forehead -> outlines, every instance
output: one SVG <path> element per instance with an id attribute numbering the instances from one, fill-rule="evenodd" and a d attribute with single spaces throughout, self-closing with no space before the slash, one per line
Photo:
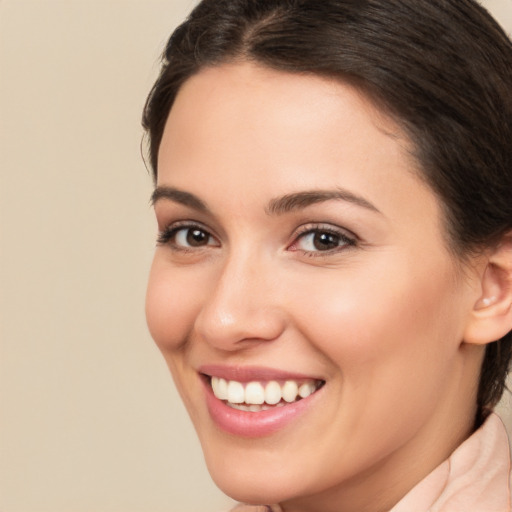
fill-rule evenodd
<path id="1" fill-rule="evenodd" d="M 272 148 L 279 149 L 286 145 L 291 146 L 299 136 L 310 140 L 311 144 L 301 148 L 304 153 L 321 140 L 326 145 L 333 142 L 347 151 L 349 142 L 354 152 L 365 150 L 370 141 L 380 145 L 388 154 L 400 151 L 403 157 L 409 157 L 409 141 L 396 124 L 373 104 L 370 99 L 353 86 L 347 83 L 310 74 L 295 74 L 274 70 L 250 63 L 236 63 L 206 68 L 187 80 L 179 91 L 167 121 L 159 151 L 159 162 L 170 160 L 178 156 L 178 150 L 193 146 L 197 150 L 202 143 L 216 143 L 219 148 L 236 140 L 239 148 L 243 140 L 247 141 L 248 150 L 256 151 L 273 141 Z M 357 125 L 359 138 L 349 136 Z M 407 164 L 412 169 L 416 164 L 411 157 Z M 368 139 L 378 134 L 378 139 Z"/>
<path id="2" fill-rule="evenodd" d="M 395 122 L 380 109 L 375 104 L 363 91 L 346 81 L 321 76 L 310 73 L 292 73 L 276 70 L 253 63 L 244 62 L 240 63 L 229 63 L 206 68 L 190 78 L 180 88 L 170 113 L 173 119 L 179 119 L 182 123 L 187 121 L 194 122 L 200 117 L 204 128 L 208 129 L 208 123 L 217 113 L 225 122 L 239 120 L 247 130 L 246 119 L 254 123 L 259 121 L 268 129 L 273 122 L 286 120 L 288 126 L 309 126 L 313 130 L 325 133 L 327 119 L 317 116 L 327 110 L 332 110 L 333 115 L 341 105 L 346 113 L 345 117 L 366 118 L 369 124 L 407 145 L 409 141 Z M 343 97 L 347 99 L 342 106 Z"/>
<path id="3" fill-rule="evenodd" d="M 417 165 L 410 152 L 410 143 L 394 122 L 377 108 L 364 94 L 349 84 L 312 75 L 291 74 L 244 63 L 224 65 L 205 69 L 188 80 L 179 92 L 166 124 L 159 153 L 159 185 L 168 185 L 190 191 L 207 202 L 236 201 L 245 208 L 259 200 L 266 205 L 268 198 L 304 190 L 342 187 L 366 198 L 389 218 L 424 216 L 436 219 L 439 213 L 436 197 L 418 176 Z"/>

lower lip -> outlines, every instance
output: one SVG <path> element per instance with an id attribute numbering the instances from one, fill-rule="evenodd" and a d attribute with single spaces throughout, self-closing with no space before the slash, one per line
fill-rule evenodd
<path id="1" fill-rule="evenodd" d="M 268 436 L 284 428 L 289 424 L 304 414 L 308 408 L 312 406 L 321 389 L 304 399 L 287 404 L 281 407 L 275 407 L 270 409 L 257 412 L 252 412 L 235 409 L 229 406 L 224 402 L 215 397 L 212 390 L 209 382 L 203 381 L 205 386 L 207 407 L 211 417 L 217 426 L 229 433 L 238 436 L 251 438 Z"/>

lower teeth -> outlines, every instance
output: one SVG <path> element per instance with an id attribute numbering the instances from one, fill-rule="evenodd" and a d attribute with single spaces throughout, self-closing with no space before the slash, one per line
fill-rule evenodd
<path id="1" fill-rule="evenodd" d="M 260 405 L 249 404 L 251 405 L 243 404 L 236 404 L 225 402 L 229 407 L 239 410 L 250 412 L 258 412 L 267 410 L 275 408 L 282 407 L 287 404 L 283 403 L 285 402 L 280 402 L 275 405 L 270 405 L 266 404 Z"/>

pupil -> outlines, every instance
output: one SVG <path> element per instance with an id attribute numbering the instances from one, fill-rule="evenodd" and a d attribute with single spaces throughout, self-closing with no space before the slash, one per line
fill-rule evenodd
<path id="1" fill-rule="evenodd" d="M 205 244 L 208 240 L 208 236 L 204 231 L 197 229 L 192 229 L 188 231 L 187 238 L 187 243 L 191 246 L 200 246 Z"/>
<path id="2" fill-rule="evenodd" d="M 337 236 L 329 233 L 319 233 L 314 236 L 313 242 L 316 249 L 321 250 L 325 250 L 332 249 L 338 246 L 339 241 Z"/>

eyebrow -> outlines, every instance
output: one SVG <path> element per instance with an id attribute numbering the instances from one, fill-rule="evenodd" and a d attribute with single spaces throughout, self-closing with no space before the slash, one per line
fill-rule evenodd
<path id="1" fill-rule="evenodd" d="M 342 188 L 338 188 L 333 190 L 320 190 L 304 191 L 285 195 L 279 198 L 271 200 L 266 210 L 268 214 L 278 215 L 294 211 L 322 202 L 333 200 L 345 201 L 374 212 L 381 213 L 374 205 L 364 198 Z"/>
<path id="2" fill-rule="evenodd" d="M 157 186 L 152 194 L 150 201 L 153 206 L 161 199 L 166 199 L 183 205 L 202 212 L 209 212 L 209 209 L 205 203 L 195 195 L 188 192 L 177 189 L 173 187 L 161 186 Z"/>
<path id="3" fill-rule="evenodd" d="M 280 215 L 301 209 L 322 202 L 333 200 L 343 201 L 351 203 L 377 213 L 381 213 L 374 205 L 364 198 L 342 188 L 338 188 L 333 190 L 319 190 L 303 191 L 295 193 L 291 193 L 271 200 L 265 210 L 268 215 Z M 166 199 L 205 213 L 211 212 L 205 202 L 193 194 L 173 187 L 163 186 L 156 187 L 151 196 L 151 204 L 153 205 L 161 199 Z"/>

